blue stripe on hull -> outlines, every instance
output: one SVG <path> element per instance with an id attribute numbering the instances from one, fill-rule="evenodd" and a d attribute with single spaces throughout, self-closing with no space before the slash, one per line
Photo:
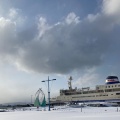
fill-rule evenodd
<path id="1" fill-rule="evenodd" d="M 114 81 L 116 82 L 106 82 L 106 84 L 113 84 L 120 83 L 119 81 Z"/>

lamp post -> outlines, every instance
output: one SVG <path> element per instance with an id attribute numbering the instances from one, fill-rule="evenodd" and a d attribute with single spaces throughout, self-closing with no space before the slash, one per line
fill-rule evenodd
<path id="1" fill-rule="evenodd" d="M 47 81 L 48 83 L 48 100 L 49 110 L 50 112 L 50 94 L 49 81 L 57 80 L 56 79 L 52 79 L 50 80 L 48 75 L 48 80 L 43 80 L 42 82 L 46 82 Z"/>

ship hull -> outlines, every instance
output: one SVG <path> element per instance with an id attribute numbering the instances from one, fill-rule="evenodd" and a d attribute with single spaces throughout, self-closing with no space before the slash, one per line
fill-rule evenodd
<path id="1" fill-rule="evenodd" d="M 108 93 L 94 94 L 89 94 L 83 95 L 85 94 L 77 95 L 72 95 L 66 96 L 68 95 L 58 96 L 56 100 L 56 101 L 67 102 L 105 102 L 109 101 L 120 102 L 120 95 L 117 95 L 115 94 L 119 92 L 110 92 L 112 93 Z M 104 96 L 104 95 L 108 95 L 109 96 Z M 96 97 L 99 96 L 101 97 Z"/>

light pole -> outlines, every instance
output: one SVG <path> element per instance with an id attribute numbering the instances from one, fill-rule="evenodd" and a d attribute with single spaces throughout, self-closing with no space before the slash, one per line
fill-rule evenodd
<path id="1" fill-rule="evenodd" d="M 55 79 L 50 80 L 48 75 L 48 80 L 43 80 L 42 82 L 46 82 L 47 81 L 48 83 L 48 100 L 49 110 L 50 112 L 50 94 L 49 81 L 57 80 Z"/>

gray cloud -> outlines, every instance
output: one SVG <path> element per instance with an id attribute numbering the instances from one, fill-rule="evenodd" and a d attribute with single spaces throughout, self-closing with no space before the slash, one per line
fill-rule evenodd
<path id="1" fill-rule="evenodd" d="M 108 28 L 104 27 L 101 27 L 102 23 L 101 24 L 95 23 L 98 21 L 92 22 L 91 22 L 87 19 L 83 21 L 78 23 L 74 23 L 68 24 L 64 22 L 50 27 L 46 30 L 45 30 L 43 35 L 39 38 L 35 39 L 28 44 L 27 44 L 25 48 L 23 48 L 25 52 L 23 58 L 21 62 L 21 64 L 30 69 L 33 70 L 40 72 L 45 72 L 50 73 L 48 72 L 65 73 L 75 69 L 79 69 L 85 67 L 90 67 L 94 66 L 99 65 L 102 63 L 107 48 L 108 50 L 110 33 L 106 30 L 104 30 Z"/>
<path id="2" fill-rule="evenodd" d="M 17 45 L 16 40 L 15 27 L 15 23 L 10 21 L 9 19 L 6 19 L 2 17 L 0 19 L 0 53 L 1 55 L 0 56 L 4 56 L 9 55 L 6 53 L 13 53 L 13 55 L 16 50 L 16 43 Z"/>
<path id="3" fill-rule="evenodd" d="M 4 21 L 6 21 L 4 28 L 0 27 L 0 31 L 2 31 L 0 35 L 1 40 L 0 41 L 1 45 L 0 46 L 0 51 L 1 55 L 0 56 L 4 55 L 4 58 L 9 55 L 10 59 L 16 63 L 20 68 L 28 71 L 32 71 L 40 73 L 66 73 L 76 69 L 80 69 L 82 68 L 89 67 L 98 66 L 103 63 L 107 55 L 107 51 L 109 50 L 109 46 L 113 43 L 113 37 L 112 37 L 114 30 L 115 26 L 119 23 L 119 21 L 116 16 L 114 19 L 112 15 L 106 15 L 106 12 L 102 12 L 95 15 L 88 15 L 85 19 L 81 20 L 80 19 L 75 13 L 71 13 L 62 21 L 55 24 L 51 25 L 48 24 L 46 19 L 41 17 L 40 18 L 36 29 L 34 25 L 34 27 L 30 29 L 19 32 L 15 30 L 16 24 L 10 20 L 8 21 L 4 19 Z M 0 24 L 4 24 L 1 21 L 0 22 Z"/>

